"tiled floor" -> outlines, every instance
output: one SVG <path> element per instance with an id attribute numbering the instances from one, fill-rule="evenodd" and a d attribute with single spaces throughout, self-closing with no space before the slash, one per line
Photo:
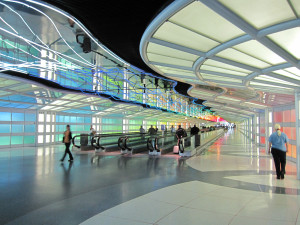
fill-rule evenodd
<path id="1" fill-rule="evenodd" d="M 131 224 L 179 225 L 184 224 L 192 225 L 197 224 L 280 224 L 300 224 L 298 217 L 300 206 L 300 196 L 298 196 L 298 190 L 300 187 L 300 181 L 296 180 L 296 166 L 292 163 L 288 163 L 287 170 L 287 175 L 285 180 L 277 180 L 272 172 L 273 168 L 273 164 L 271 156 L 267 155 L 260 149 L 247 142 L 239 132 L 232 132 L 217 141 L 214 145 L 210 146 L 207 152 L 203 155 L 191 158 L 186 163 L 191 167 L 202 172 L 211 172 L 212 179 L 219 179 L 223 173 L 222 179 L 212 183 L 208 177 L 198 178 L 196 180 L 170 186 L 161 189 L 144 195 L 114 207 L 96 215 L 80 225 L 109 224 Z M 239 183 L 231 183 L 227 181 L 236 181 Z M 229 176 L 232 172 L 236 176 Z"/>
<path id="2" fill-rule="evenodd" d="M 226 224 L 300 224 L 298 217 L 300 206 L 300 182 L 296 178 L 296 167 L 294 163 L 288 161 L 286 178 L 282 180 L 275 180 L 272 158 L 264 153 L 264 149 L 260 149 L 253 145 L 239 131 L 230 131 L 212 145 L 202 155 L 188 159 L 176 157 L 151 157 L 144 155 L 140 155 L 132 157 L 121 156 L 116 153 L 107 155 L 77 154 L 73 164 L 65 163 L 59 164 L 62 147 L 47 147 L 48 150 L 39 148 L 29 150 L 37 153 L 31 156 L 26 154 L 22 156 L 14 155 L 0 157 L 0 224 L 40 224 L 47 225 L 64 224 L 71 225 L 75 224 L 88 225 L 102 224 L 107 225 L 140 225 L 144 224 L 161 225 Z"/>

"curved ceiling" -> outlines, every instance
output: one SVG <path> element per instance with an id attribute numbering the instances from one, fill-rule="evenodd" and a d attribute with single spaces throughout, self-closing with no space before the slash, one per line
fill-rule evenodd
<path id="1" fill-rule="evenodd" d="M 190 83 L 194 87 L 188 91 L 191 96 L 208 100 L 205 104 L 226 118 L 225 114 L 231 116 L 238 111 L 241 116 L 248 116 L 262 109 L 280 104 L 286 104 L 294 101 L 294 90 L 299 91 L 300 79 L 300 18 L 300 1 L 292 0 L 254 0 L 250 1 L 244 0 L 207 0 L 187 1 L 176 1 L 171 4 L 155 18 L 144 33 L 140 46 L 140 52 L 143 59 L 153 70 L 169 78 Z M 221 87 L 224 91 L 220 92 L 205 89 L 204 85 Z"/>

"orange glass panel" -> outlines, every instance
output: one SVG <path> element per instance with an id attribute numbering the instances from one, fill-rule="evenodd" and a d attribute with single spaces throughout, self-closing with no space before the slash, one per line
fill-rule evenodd
<path id="1" fill-rule="evenodd" d="M 291 111 L 289 110 L 285 110 L 287 111 L 283 111 L 283 122 L 290 122 L 291 120 Z"/>
<path id="2" fill-rule="evenodd" d="M 296 116 L 295 109 L 292 109 L 291 112 L 291 122 L 296 122 Z"/>
<path id="3" fill-rule="evenodd" d="M 287 154 L 286 152 L 287 156 L 291 156 L 292 158 L 292 151 L 293 153 L 292 149 L 292 145 L 290 144 L 288 144 L 288 150 Z"/>
<path id="4" fill-rule="evenodd" d="M 260 133 L 263 134 L 265 133 L 265 127 L 260 127 Z"/>
<path id="5" fill-rule="evenodd" d="M 292 145 L 292 156 L 293 158 L 297 158 L 296 146 L 294 145 Z"/>
<path id="6" fill-rule="evenodd" d="M 265 137 L 260 137 L 260 142 L 261 144 L 265 144 Z"/>
<path id="7" fill-rule="evenodd" d="M 274 112 L 274 122 L 276 123 L 280 122 L 279 123 L 283 121 L 283 113 L 281 112 Z"/>
<path id="8" fill-rule="evenodd" d="M 283 132 L 287 135 L 288 139 L 291 139 L 291 128 L 289 127 L 283 127 Z"/>
<path id="9" fill-rule="evenodd" d="M 296 140 L 296 128 L 295 127 L 291 127 L 291 138 L 292 140 Z"/>

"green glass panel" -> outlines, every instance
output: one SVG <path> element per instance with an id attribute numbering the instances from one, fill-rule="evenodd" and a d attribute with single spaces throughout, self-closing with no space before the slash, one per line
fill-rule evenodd
<path id="1" fill-rule="evenodd" d="M 34 144 L 35 142 L 35 136 L 24 136 L 24 144 Z"/>
<path id="2" fill-rule="evenodd" d="M 10 145 L 10 136 L 1 136 L 0 139 L 0 145 Z"/>
<path id="3" fill-rule="evenodd" d="M 11 136 L 11 145 L 19 144 L 23 144 L 23 136 Z"/>

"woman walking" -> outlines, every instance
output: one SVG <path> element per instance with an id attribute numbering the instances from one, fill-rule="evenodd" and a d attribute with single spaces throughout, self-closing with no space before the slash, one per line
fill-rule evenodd
<path id="1" fill-rule="evenodd" d="M 275 132 L 272 133 L 269 138 L 269 155 L 271 151 L 274 160 L 276 171 L 277 179 L 284 179 L 286 160 L 286 152 L 288 152 L 288 139 L 286 134 L 280 131 L 281 128 L 279 124 L 275 124 Z"/>
<path id="2" fill-rule="evenodd" d="M 67 125 L 66 127 L 66 131 L 64 132 L 63 143 L 65 143 L 66 149 L 65 147 L 65 152 L 61 160 L 59 161 L 63 162 L 66 156 L 66 154 L 69 154 L 69 162 L 72 162 L 73 161 L 73 157 L 70 151 L 70 147 L 72 138 L 72 134 L 70 130 L 70 125 Z"/>

